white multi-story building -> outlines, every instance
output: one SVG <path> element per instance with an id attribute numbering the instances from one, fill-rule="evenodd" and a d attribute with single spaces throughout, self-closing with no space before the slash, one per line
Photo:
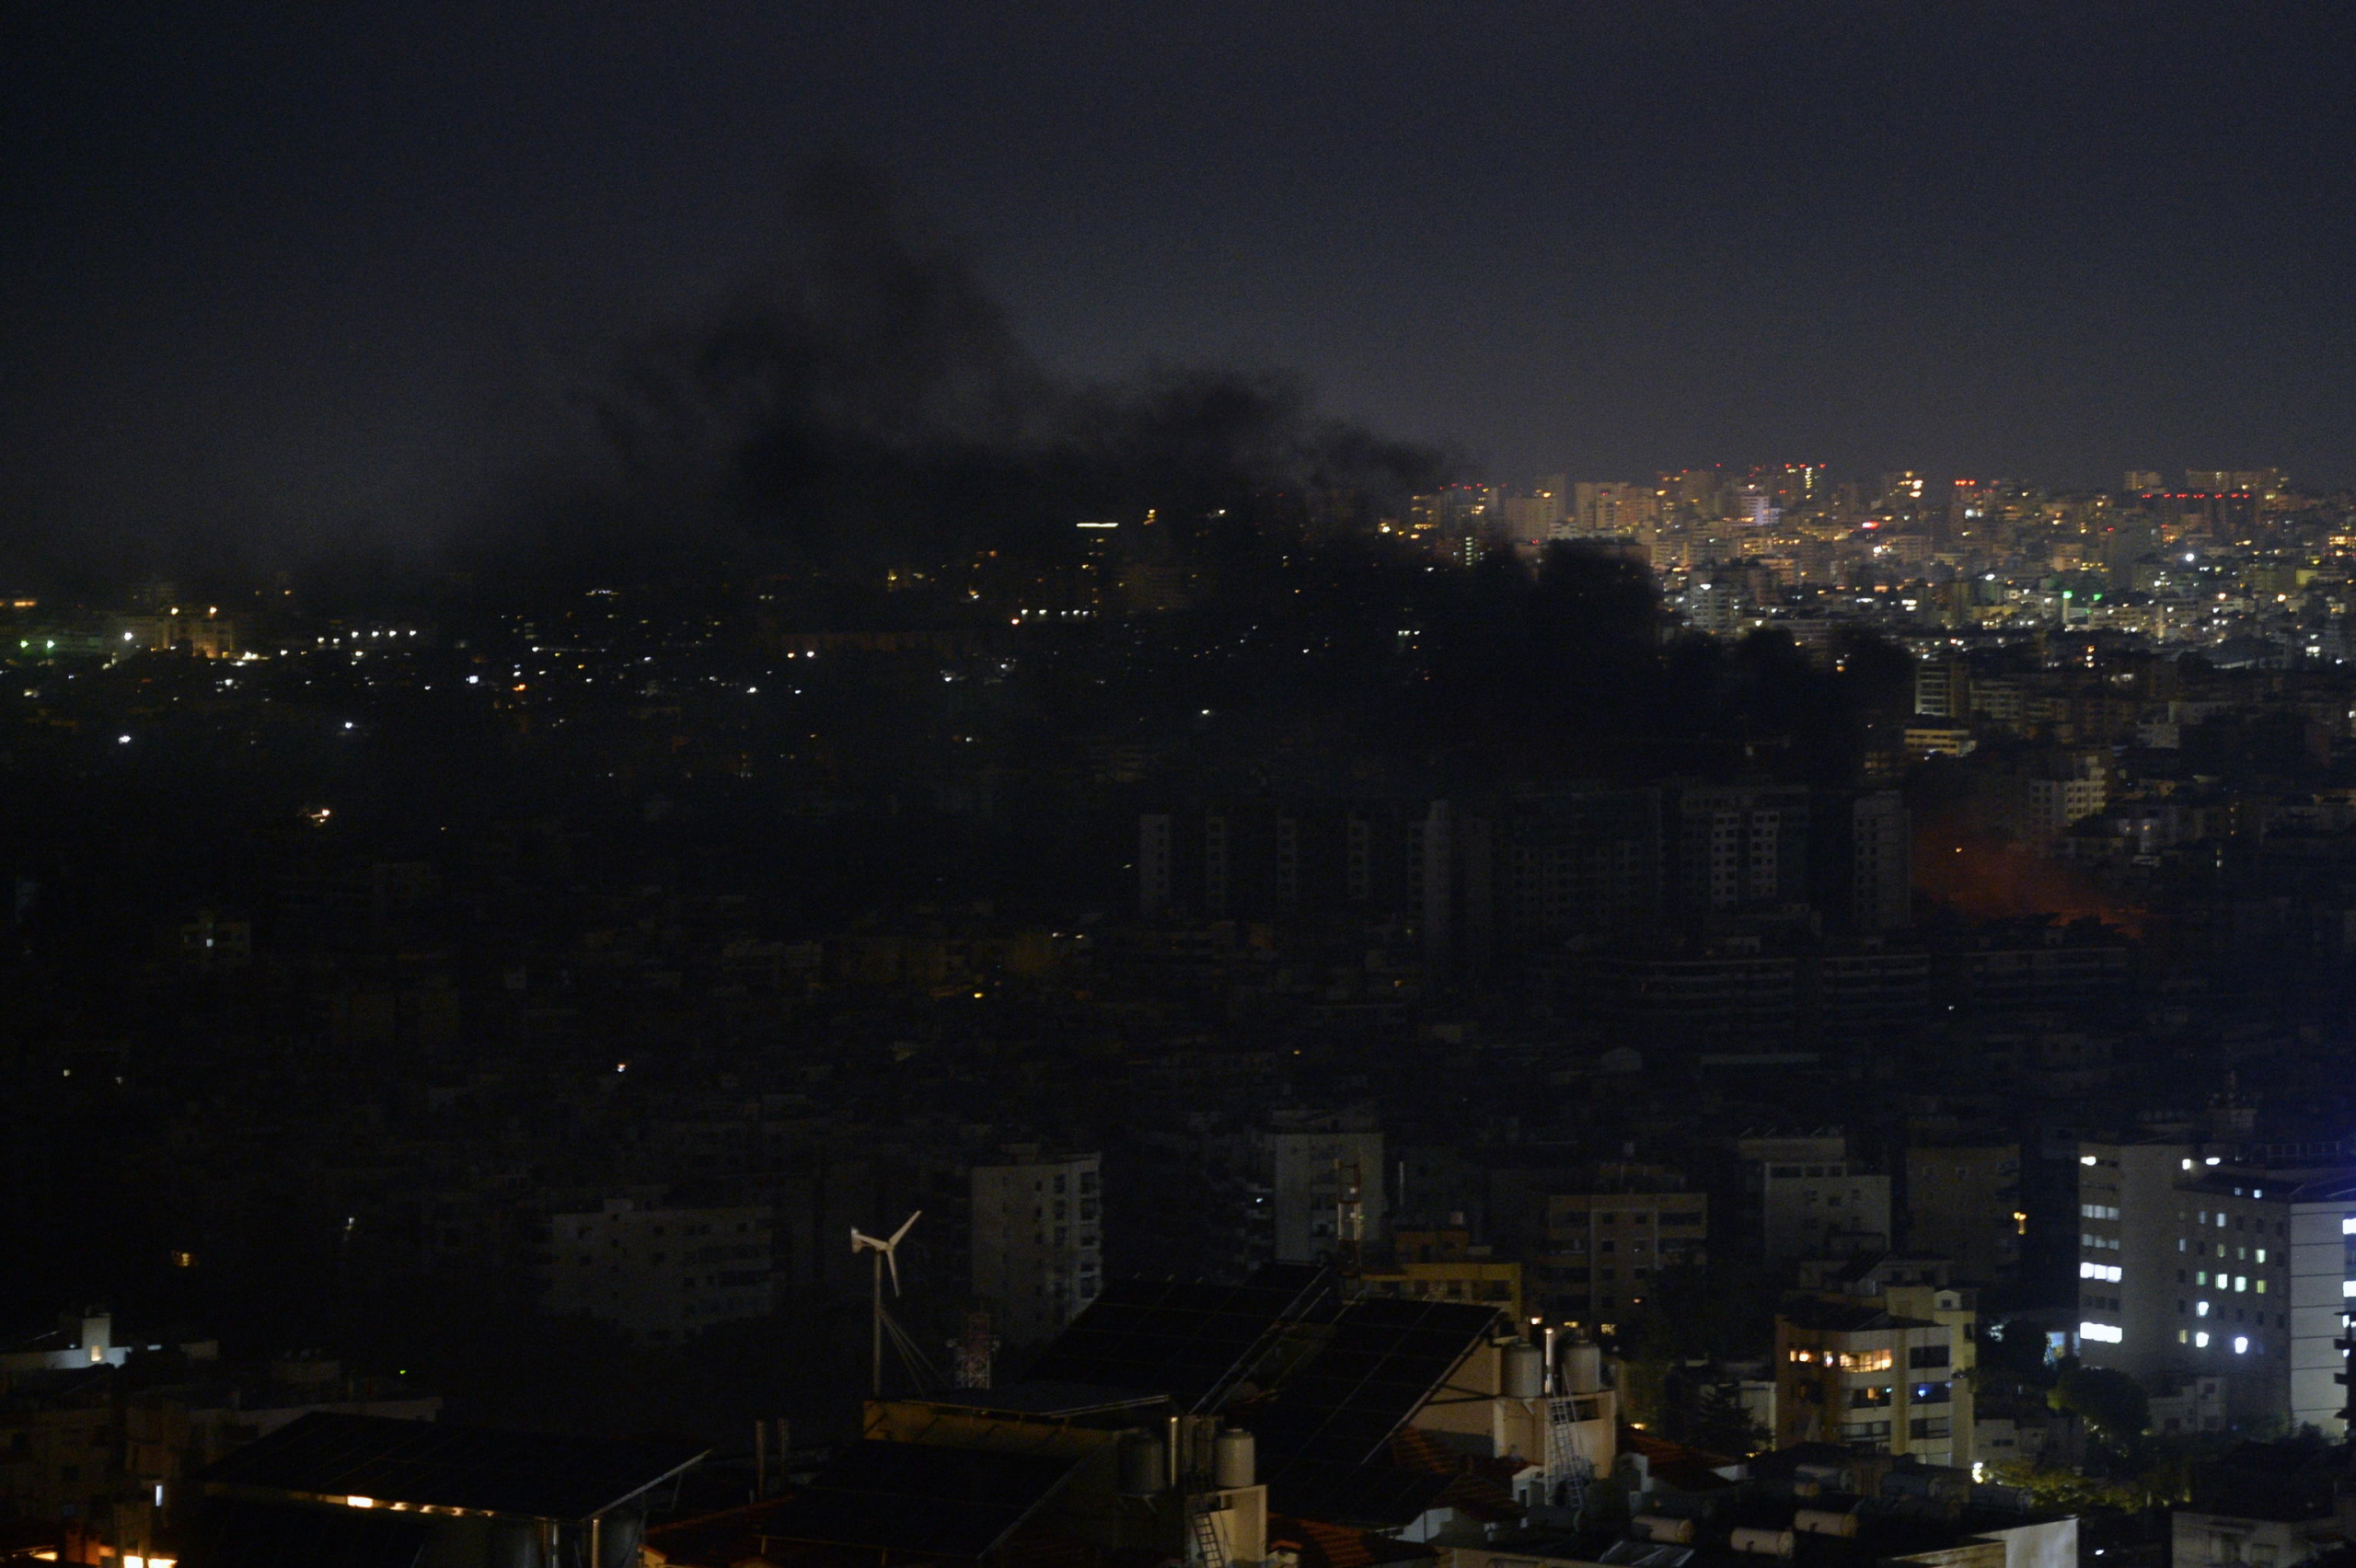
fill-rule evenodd
<path id="1" fill-rule="evenodd" d="M 2226 1418 L 2234 1424 L 2311 1424 L 2339 1437 L 2348 1392 L 2337 1380 L 2347 1362 L 2339 1347 L 2356 1293 L 2356 1169 L 2273 1168 L 2235 1163 L 2189 1144 L 2082 1144 L 2080 1154 L 2080 1354 L 2087 1364 L 2128 1371 L 2155 1393 L 2191 1378 L 2222 1380 Z"/>
<path id="2" fill-rule="evenodd" d="M 606 1199 L 600 1213 L 556 1214 L 549 1222 L 545 1305 L 551 1313 L 584 1315 L 616 1324 L 633 1335 L 655 1343 L 677 1343 L 719 1322 L 765 1316 L 772 1309 L 774 1257 L 771 1211 L 767 1206 L 645 1207 L 629 1198 Z"/>
<path id="3" fill-rule="evenodd" d="M 1008 1344 L 1041 1343 L 1056 1335 L 1096 1298 L 1102 1288 L 1101 1155 L 1091 1154 L 1049 1155 L 1032 1146 L 1014 1146 L 1001 1162 L 972 1167 L 972 1286 L 991 1314 L 993 1328 Z"/>

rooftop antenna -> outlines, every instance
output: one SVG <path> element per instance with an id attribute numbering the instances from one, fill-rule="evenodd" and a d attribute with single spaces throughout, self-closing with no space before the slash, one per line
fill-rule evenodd
<path id="1" fill-rule="evenodd" d="M 890 1271 L 894 1297 L 900 1296 L 900 1285 L 896 1264 L 896 1248 L 921 1215 L 921 1210 L 914 1211 L 886 1240 L 865 1234 L 853 1226 L 850 1232 L 853 1256 L 864 1249 L 875 1251 L 872 1292 L 872 1396 L 880 1398 L 884 1337 L 889 1319 L 884 1305 L 883 1284 L 886 1267 Z M 890 1325 L 895 1343 L 901 1343 L 905 1338 L 895 1323 Z"/>
<path id="2" fill-rule="evenodd" d="M 991 1388 L 993 1356 L 1001 1343 L 991 1332 L 990 1317 L 986 1309 L 965 1312 L 961 1335 L 946 1343 L 953 1358 L 954 1386 L 962 1389 L 985 1389 Z"/>

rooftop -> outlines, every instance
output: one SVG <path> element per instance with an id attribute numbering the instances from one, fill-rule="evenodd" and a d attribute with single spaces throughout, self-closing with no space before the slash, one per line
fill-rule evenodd
<path id="1" fill-rule="evenodd" d="M 525 1518 L 578 1520 L 606 1512 L 688 1469 L 705 1457 L 707 1449 L 688 1444 L 587 1439 L 349 1414 L 312 1412 L 223 1458 L 198 1475 L 209 1490 L 343 1502 L 355 1508 L 481 1513 Z"/>

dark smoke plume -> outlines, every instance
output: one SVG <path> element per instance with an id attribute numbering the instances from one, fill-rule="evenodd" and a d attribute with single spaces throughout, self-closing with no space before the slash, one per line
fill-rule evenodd
<path id="1" fill-rule="evenodd" d="M 584 399 L 609 473 L 605 482 L 538 503 L 509 526 L 503 543 L 536 542 L 554 564 L 749 561 L 860 577 L 888 568 L 936 564 L 984 548 L 1048 559 L 1068 547 L 1075 520 L 1158 513 L 1180 532 L 1218 513 L 1276 525 L 1331 512 L 1367 518 L 1445 473 L 1441 454 L 1317 415 L 1306 389 L 1288 375 L 1198 369 L 1164 371 L 1130 385 L 1077 385 L 1042 370 L 1014 339 L 1002 313 L 955 253 L 913 238 L 897 220 L 886 184 L 870 168 L 832 161 L 808 172 L 791 195 L 789 246 L 773 271 L 711 312 L 652 331 L 626 346 Z"/>

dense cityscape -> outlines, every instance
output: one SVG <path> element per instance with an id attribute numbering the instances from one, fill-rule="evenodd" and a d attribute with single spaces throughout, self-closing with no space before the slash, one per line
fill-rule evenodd
<path id="1" fill-rule="evenodd" d="M 2356 94 L 2347 7 L 1435 0 L 908 0 L 253 6 L 139 0 L 0 16 L 0 1568 L 2356 1568 Z"/>
<path id="2" fill-rule="evenodd" d="M 2157 1562 L 2171 1531 L 2337 1531 L 2330 1448 L 2346 1422 L 2343 1233 L 2356 1234 L 2344 1014 L 2356 929 L 2356 686 L 2343 663 L 2356 496 L 2306 493 L 2275 471 L 2136 475 L 2099 494 L 1797 466 L 1395 494 L 1257 491 L 1189 519 L 1146 509 L 945 560 L 500 593 L 457 573 L 374 585 L 144 582 L 109 603 L 20 593 L 7 612 L 11 1256 L 4 1469 L 14 1528 L 49 1551 L 169 1556 L 179 1490 L 296 1419 L 444 1420 L 679 1444 L 710 1457 L 638 1522 L 652 1561 L 732 1562 L 801 1538 L 870 1550 L 850 1498 L 919 1482 L 872 1470 L 880 1432 L 932 1444 L 981 1420 L 1192 1477 L 1155 1410 L 1259 1435 L 1259 1462 L 1199 1454 L 1226 1560 L 1459 1545 L 1610 1562 L 1609 1542 L 1814 1528 L 1900 1558 L 1992 1532 Z M 1300 1428 L 1273 1343 L 1404 1333 L 1433 1358 L 1360 1438 Z M 1057 1538 L 1146 1551 L 1147 1526 L 1091 1526 L 1087 1469 L 1037 1482 Z"/>

